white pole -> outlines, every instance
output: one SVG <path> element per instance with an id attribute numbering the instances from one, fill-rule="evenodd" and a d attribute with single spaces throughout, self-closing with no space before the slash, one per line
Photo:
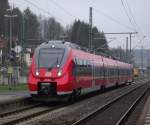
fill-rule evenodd
<path id="1" fill-rule="evenodd" d="M 3 58 L 2 48 L 0 52 L 1 57 L 1 65 L 3 61 L 2 60 L 3 59 L 2 56 Z"/>

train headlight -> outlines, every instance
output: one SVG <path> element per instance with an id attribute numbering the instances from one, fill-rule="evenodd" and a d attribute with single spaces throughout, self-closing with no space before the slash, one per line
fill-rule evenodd
<path id="1" fill-rule="evenodd" d="M 38 76 L 39 76 L 39 72 L 37 70 L 35 74 Z"/>
<path id="2" fill-rule="evenodd" d="M 62 75 L 62 70 L 59 70 L 57 74 L 59 77 Z"/>

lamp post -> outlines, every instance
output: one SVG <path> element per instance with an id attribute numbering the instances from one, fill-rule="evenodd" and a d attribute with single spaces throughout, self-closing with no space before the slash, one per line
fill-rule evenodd
<path id="1" fill-rule="evenodd" d="M 9 18 L 10 27 L 9 32 L 10 32 L 9 45 L 10 43 L 9 50 L 9 54 L 11 52 L 12 44 L 12 18 L 18 17 L 16 16 L 18 15 L 13 15 L 12 12 L 13 11 L 11 7 L 10 9 L 7 9 L 7 13 L 8 12 L 10 11 L 10 15 L 4 15 L 4 17 Z"/>
<path id="2" fill-rule="evenodd" d="M 12 11 L 13 13 L 13 9 L 11 8 L 6 10 L 8 11 L 6 12 L 11 12 L 9 13 L 11 14 L 7 15 L 8 14 L 4 15 L 4 17 L 9 18 L 10 27 L 9 31 L 10 29 L 9 33 L 10 31 L 9 45 L 9 57 L 11 55 L 12 43 L 12 18 L 18 17 L 16 16 L 18 15 L 13 15 Z M 8 68 L 8 72 L 9 76 L 8 79 L 9 89 L 11 89 L 12 79 L 13 72 L 13 68 L 11 64 L 9 64 Z"/>

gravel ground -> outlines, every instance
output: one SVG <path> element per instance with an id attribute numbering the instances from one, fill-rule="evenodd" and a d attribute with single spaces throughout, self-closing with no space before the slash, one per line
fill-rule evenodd
<path id="1" fill-rule="evenodd" d="M 149 88 L 149 85 L 148 85 L 146 86 L 145 86 L 133 92 L 129 95 L 126 96 L 110 106 L 110 107 L 105 110 L 101 113 L 97 115 L 93 118 L 90 120 L 89 120 L 84 124 L 82 125 L 100 125 L 98 124 L 107 125 L 112 125 L 116 124 L 121 117 L 123 114 L 124 116 L 124 114 L 132 104 L 139 96 L 148 86 Z M 131 123 L 130 125 L 132 125 Z"/>
<path id="2" fill-rule="evenodd" d="M 139 117 L 140 117 L 143 110 L 143 106 L 144 107 L 147 100 L 150 94 L 150 90 L 149 92 L 145 94 L 144 98 L 142 98 L 142 99 L 138 105 L 136 106 L 135 110 L 131 113 L 129 117 L 125 123 L 125 125 L 137 125 L 138 123 Z"/>
<path id="3" fill-rule="evenodd" d="M 76 103 L 57 110 L 53 111 L 49 113 L 36 118 L 33 118 L 32 120 L 24 122 L 25 123 L 20 123 L 20 125 L 43 125 L 47 124 L 56 125 L 69 125 L 75 121 L 83 117 L 88 113 L 103 105 L 107 102 L 111 100 L 117 96 L 120 95 L 125 94 L 123 93 L 129 91 L 137 86 L 138 85 L 132 84 L 134 85 L 127 86 L 105 93 L 101 94 L 96 96 Z M 141 84 L 140 82 L 139 85 Z"/>
<path id="4" fill-rule="evenodd" d="M 6 122 L 13 121 L 15 119 L 22 118 L 29 115 L 34 114 L 38 112 L 39 112 L 49 109 L 46 107 L 38 107 L 34 108 L 20 112 L 21 113 L 17 113 L 10 115 L 9 115 L 5 117 L 0 117 L 0 125 L 3 124 L 8 123 Z"/>

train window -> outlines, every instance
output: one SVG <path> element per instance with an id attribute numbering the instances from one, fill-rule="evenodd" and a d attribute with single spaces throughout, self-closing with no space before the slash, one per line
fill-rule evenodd
<path id="1" fill-rule="evenodd" d="M 75 58 L 75 62 L 77 66 L 79 65 L 78 58 Z"/>
<path id="2" fill-rule="evenodd" d="M 80 65 L 82 68 L 84 64 L 84 60 L 80 60 Z"/>
<path id="3" fill-rule="evenodd" d="M 118 68 L 116 68 L 115 70 L 115 74 L 117 77 L 118 73 Z"/>
<path id="4" fill-rule="evenodd" d="M 120 74 L 123 75 L 123 69 L 120 69 Z"/>
<path id="5" fill-rule="evenodd" d="M 86 65 L 88 68 L 88 61 L 86 61 Z"/>
<path id="6" fill-rule="evenodd" d="M 83 60 L 79 59 L 79 66 L 82 67 L 83 65 Z"/>
<path id="7" fill-rule="evenodd" d="M 112 67 L 112 74 L 110 75 L 114 76 L 114 69 Z"/>
<path id="8" fill-rule="evenodd" d="M 88 61 L 88 66 L 91 67 L 91 63 L 92 62 Z"/>
<path id="9" fill-rule="evenodd" d="M 108 67 L 107 72 L 107 76 L 110 76 L 110 69 Z"/>
<path id="10" fill-rule="evenodd" d="M 120 75 L 120 69 L 118 67 L 118 75 Z"/>
<path id="11" fill-rule="evenodd" d="M 79 67 L 82 65 L 82 61 L 79 59 L 78 58 L 78 63 Z"/>
<path id="12" fill-rule="evenodd" d="M 97 66 L 97 75 L 99 78 L 100 74 L 100 66 Z"/>
<path id="13" fill-rule="evenodd" d="M 111 76 L 115 75 L 114 74 L 114 69 L 112 67 L 111 72 Z"/>
<path id="14" fill-rule="evenodd" d="M 61 64 L 64 53 L 64 49 L 55 49 L 57 48 L 53 49 L 45 48 L 44 49 L 40 49 L 39 51 L 38 66 L 44 68 L 52 68 L 56 66 Z"/>
<path id="15" fill-rule="evenodd" d="M 84 67 L 84 60 L 82 60 L 82 67 Z"/>
<path id="16" fill-rule="evenodd" d="M 125 75 L 125 69 L 123 69 L 123 75 Z"/>
<path id="17" fill-rule="evenodd" d="M 115 67 L 114 72 L 115 77 L 117 74 L 117 69 Z"/>
<path id="18" fill-rule="evenodd" d="M 124 69 L 122 69 L 122 75 L 124 75 Z"/>
<path id="19" fill-rule="evenodd" d="M 109 69 L 105 68 L 105 76 L 108 76 L 108 70 Z"/>
<path id="20" fill-rule="evenodd" d="M 113 77 L 115 74 L 115 70 L 114 72 L 115 69 L 113 67 L 112 71 L 113 75 L 112 73 Z"/>
<path id="21" fill-rule="evenodd" d="M 110 67 L 109 72 L 109 76 L 113 75 L 112 74 L 112 69 Z"/>
<path id="22" fill-rule="evenodd" d="M 117 69 L 115 67 L 115 72 L 114 70 L 115 73 L 115 77 L 117 74 Z"/>
<path id="23" fill-rule="evenodd" d="M 98 67 L 98 76 L 101 76 L 101 69 L 102 69 L 99 65 Z"/>
<path id="24" fill-rule="evenodd" d="M 127 71 L 129 72 L 128 75 L 131 75 L 132 74 L 132 70 L 130 69 Z"/>
<path id="25" fill-rule="evenodd" d="M 80 66 L 80 62 L 78 58 L 77 60 L 77 66 L 79 67 Z"/>
<path id="26" fill-rule="evenodd" d="M 80 64 L 80 59 L 78 59 L 78 67 L 80 67 L 81 63 Z"/>
<path id="27" fill-rule="evenodd" d="M 77 66 L 77 58 L 74 58 L 73 60 L 75 65 L 76 64 Z"/>
<path id="28" fill-rule="evenodd" d="M 114 75 L 113 74 L 113 71 L 111 67 L 110 69 L 110 76 Z"/>
<path id="29" fill-rule="evenodd" d="M 113 70 L 114 69 L 110 68 L 110 76 L 114 75 L 113 74 Z"/>
<path id="30" fill-rule="evenodd" d="M 84 68 L 86 64 L 86 60 L 83 60 L 83 66 Z"/>
<path id="31" fill-rule="evenodd" d="M 112 74 L 112 69 L 110 67 L 109 72 L 109 76 L 113 75 Z"/>
<path id="32" fill-rule="evenodd" d="M 122 69 L 122 75 L 124 75 L 124 69 Z"/>
<path id="33" fill-rule="evenodd" d="M 119 75 L 122 75 L 122 69 L 119 69 Z"/>
<path id="34" fill-rule="evenodd" d="M 74 74 L 75 76 L 79 74 L 79 59 L 78 58 L 74 58 L 74 62 L 75 66 L 72 68 L 74 68 L 73 72 L 73 76 Z"/>
<path id="35" fill-rule="evenodd" d="M 72 70 L 73 68 L 72 72 L 73 76 L 76 76 L 77 74 L 77 62 L 75 61 L 77 61 L 75 57 L 73 60 L 73 65 Z"/>
<path id="36" fill-rule="evenodd" d="M 104 76 L 104 67 L 101 67 L 100 70 L 100 76 Z"/>
<path id="37" fill-rule="evenodd" d="M 106 70 L 106 76 L 110 75 L 108 73 L 108 68 L 106 68 L 105 72 Z"/>
<path id="38" fill-rule="evenodd" d="M 111 76 L 111 68 L 109 68 L 109 76 Z"/>
<path id="39" fill-rule="evenodd" d="M 105 66 L 104 70 L 105 72 L 105 76 L 107 76 L 107 68 Z"/>
<path id="40" fill-rule="evenodd" d="M 120 69 L 118 67 L 118 75 L 120 75 Z"/>

